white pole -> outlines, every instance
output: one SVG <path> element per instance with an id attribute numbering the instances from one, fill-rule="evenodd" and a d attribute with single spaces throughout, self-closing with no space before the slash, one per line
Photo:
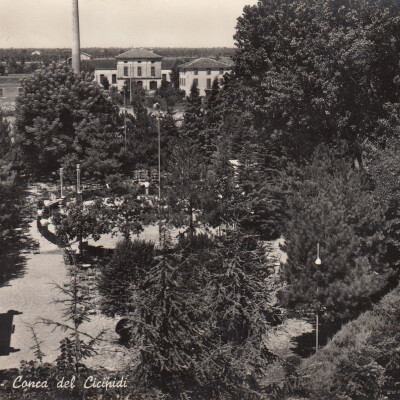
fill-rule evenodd
<path id="1" fill-rule="evenodd" d="M 63 195 L 63 168 L 60 168 L 60 192 L 61 198 L 65 197 Z"/>
<path id="2" fill-rule="evenodd" d="M 159 200 L 161 200 L 161 141 L 160 122 L 160 117 L 159 115 L 157 120 L 158 122 L 158 169 L 159 187 Z"/>
<path id="3" fill-rule="evenodd" d="M 77 164 L 77 192 L 79 195 L 80 191 L 80 164 Z"/>
<path id="4" fill-rule="evenodd" d="M 73 29 L 73 34 L 72 57 L 72 66 L 75 73 L 78 74 L 80 73 L 80 40 L 79 17 L 79 11 L 78 0 L 72 0 L 72 7 Z"/>
<path id="5" fill-rule="evenodd" d="M 316 354 L 318 353 L 318 349 L 319 337 L 318 338 L 319 334 L 319 318 L 318 311 L 317 309 L 316 318 Z"/>

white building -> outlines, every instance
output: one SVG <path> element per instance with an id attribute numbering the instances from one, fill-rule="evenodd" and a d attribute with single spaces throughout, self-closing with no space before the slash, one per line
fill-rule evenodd
<path id="1" fill-rule="evenodd" d="M 104 79 L 107 78 L 108 82 L 109 82 L 110 86 L 117 86 L 120 91 L 123 85 L 123 80 L 118 87 L 117 72 L 117 60 L 113 59 L 95 59 L 90 61 L 93 66 L 94 64 L 94 78 L 96 82 L 102 84 Z"/>
<path id="2" fill-rule="evenodd" d="M 162 57 L 148 50 L 140 48 L 141 49 L 132 49 L 120 55 L 116 56 L 117 62 L 117 74 L 118 88 L 123 87 L 126 80 L 131 87 L 136 86 L 141 87 L 149 91 L 154 91 L 161 86 L 162 73 L 161 64 Z"/>
<path id="3" fill-rule="evenodd" d="M 179 66 L 179 85 L 180 89 L 185 91 L 187 96 L 190 94 L 190 90 L 194 82 L 196 84 L 199 90 L 200 96 L 205 96 L 208 90 L 212 89 L 212 84 L 215 78 L 217 78 L 221 86 L 223 83 L 223 75 L 227 72 L 231 70 L 231 66 L 223 62 L 208 58 L 200 58 L 186 63 Z"/>

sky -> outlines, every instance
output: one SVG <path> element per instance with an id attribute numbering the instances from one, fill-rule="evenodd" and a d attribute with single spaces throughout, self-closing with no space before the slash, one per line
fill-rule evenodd
<path id="1" fill-rule="evenodd" d="M 242 14 L 243 6 L 256 4 L 257 0 L 79 0 L 81 47 L 233 47 L 236 20 Z M 0 48 L 56 48 L 71 47 L 72 37 L 72 0 L 0 0 Z"/>

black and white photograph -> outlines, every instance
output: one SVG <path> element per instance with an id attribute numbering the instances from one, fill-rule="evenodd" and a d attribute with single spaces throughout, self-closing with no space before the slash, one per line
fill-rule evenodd
<path id="1" fill-rule="evenodd" d="M 400 0 L 0 0 L 0 400 L 400 400 Z"/>

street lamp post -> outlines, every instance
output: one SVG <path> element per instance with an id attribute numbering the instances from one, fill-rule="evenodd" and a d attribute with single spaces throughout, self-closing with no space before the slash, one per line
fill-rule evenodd
<path id="1" fill-rule="evenodd" d="M 77 164 L 76 168 L 77 174 L 77 193 L 79 196 L 80 192 L 80 172 L 81 174 L 80 164 Z"/>
<path id="2" fill-rule="evenodd" d="M 158 171 L 159 189 L 159 200 L 161 200 L 161 134 L 160 121 L 160 117 L 159 115 L 157 120 L 158 124 Z"/>
<path id="3" fill-rule="evenodd" d="M 125 151 L 126 153 L 126 149 L 127 143 L 126 145 L 127 139 L 127 132 L 126 115 L 126 87 L 124 87 L 124 145 Z"/>
<path id="4" fill-rule="evenodd" d="M 60 168 L 60 193 L 60 197 L 62 198 L 64 197 L 63 192 L 63 168 Z"/>
<path id="5" fill-rule="evenodd" d="M 158 187 L 159 219 L 159 240 L 160 248 L 162 245 L 162 232 L 161 211 L 161 137 L 160 116 L 160 109 L 159 111 L 160 106 L 157 102 L 156 104 L 154 104 L 153 108 L 158 111 L 157 120 L 158 142 Z"/>
<path id="6" fill-rule="evenodd" d="M 316 305 L 316 354 L 318 353 L 319 341 L 319 314 L 318 295 L 318 279 L 317 281 L 316 301 L 315 303 Z M 323 263 L 322 262 L 320 258 L 320 246 L 318 242 L 317 245 L 317 260 L 316 258 L 315 263 L 318 267 L 319 266 Z"/>

